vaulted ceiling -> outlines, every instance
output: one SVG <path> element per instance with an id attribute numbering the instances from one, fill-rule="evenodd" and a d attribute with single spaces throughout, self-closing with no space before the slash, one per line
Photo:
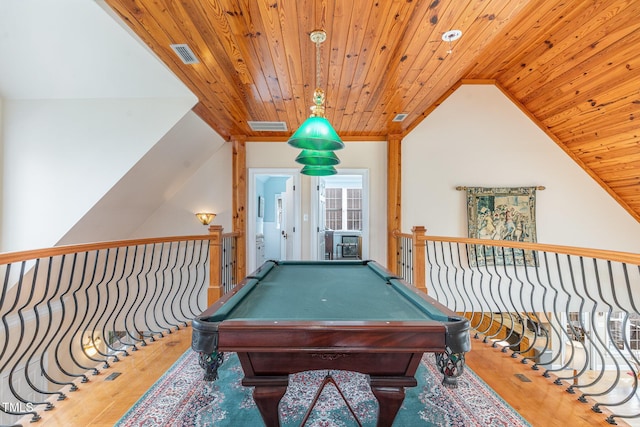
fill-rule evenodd
<path id="1" fill-rule="evenodd" d="M 194 110 L 226 140 L 238 134 L 250 140 L 285 139 L 308 117 L 316 81 L 316 50 L 308 35 L 315 29 L 325 29 L 328 38 L 321 46 L 320 82 L 327 95 L 326 116 L 343 140 L 384 139 L 389 135 L 406 135 L 462 83 L 494 83 L 636 219 L 640 219 L 640 2 L 636 0 L 446 0 L 181 0 L 105 0 L 120 17 L 200 99 Z M 198 64 L 185 65 L 169 45 L 187 44 L 199 60 Z M 252 130 L 248 121 L 286 122 L 287 131 L 269 132 Z M 459 40 L 443 40 L 443 34 L 451 29 L 463 32 Z M 408 114 L 403 122 L 392 121 L 398 113 Z"/>

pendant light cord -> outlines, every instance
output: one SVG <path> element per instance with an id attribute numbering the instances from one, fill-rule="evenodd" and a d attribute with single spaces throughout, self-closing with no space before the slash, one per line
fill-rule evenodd
<path id="1" fill-rule="evenodd" d="M 320 43 L 321 43 L 318 39 L 315 44 L 316 44 L 316 88 L 320 88 L 321 80 L 321 71 L 320 73 L 321 66 L 321 62 Z"/>

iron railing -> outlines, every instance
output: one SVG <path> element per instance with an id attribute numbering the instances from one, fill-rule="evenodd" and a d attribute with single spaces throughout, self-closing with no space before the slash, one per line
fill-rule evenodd
<path id="1" fill-rule="evenodd" d="M 566 385 L 566 392 L 579 394 L 578 400 L 592 405 L 592 411 L 599 412 L 607 408 L 606 422 L 616 425 L 616 419 L 639 418 L 640 414 L 629 403 L 637 398 L 640 369 L 640 255 L 617 252 L 514 242 L 448 238 L 396 233 L 396 247 L 406 250 L 412 247 L 412 256 L 403 256 L 398 248 L 397 258 L 404 266 L 397 273 L 451 309 L 468 317 L 477 337 L 494 346 L 500 346 L 523 363 L 531 363 L 534 370 L 542 370 L 542 375 L 553 379 L 551 385 Z M 414 283 L 413 276 L 425 278 L 423 283 Z"/>
<path id="2" fill-rule="evenodd" d="M 40 412 L 53 409 L 55 400 L 65 400 L 64 390 L 74 391 L 101 369 L 107 369 L 115 362 L 153 341 L 188 325 L 191 319 L 206 309 L 208 303 L 207 296 L 233 288 L 237 281 L 236 234 L 222 235 L 219 227 L 218 235 L 181 237 L 136 240 L 72 246 L 0 255 L 0 278 L 3 282 L 0 298 L 0 424 L 12 424 L 28 417 L 32 422 L 41 418 Z M 210 254 L 219 254 L 220 260 L 211 260 Z M 219 240 L 221 248 L 212 249 Z"/>
<path id="3" fill-rule="evenodd" d="M 237 243 L 238 233 L 230 233 L 222 236 L 222 246 L 220 267 L 221 269 L 221 281 L 222 293 L 225 294 L 232 290 L 236 285 L 239 282 L 238 277 Z"/>

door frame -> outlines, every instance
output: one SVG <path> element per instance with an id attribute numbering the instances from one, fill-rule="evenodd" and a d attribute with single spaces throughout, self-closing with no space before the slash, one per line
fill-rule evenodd
<path id="1" fill-rule="evenodd" d="M 361 234 L 362 238 L 362 259 L 369 259 L 369 235 L 370 231 L 369 214 L 370 195 L 369 192 L 369 169 L 341 169 L 338 170 L 338 175 L 360 175 L 362 179 L 362 204 L 363 208 L 362 215 L 363 229 Z M 318 234 L 317 230 L 319 222 L 318 214 L 319 206 L 319 193 L 318 188 L 321 177 L 313 177 L 312 182 L 311 213 L 311 221 L 310 228 L 311 232 L 310 241 L 311 242 L 310 255 L 311 259 L 316 260 L 320 259 L 318 251 L 319 244 L 318 239 Z"/>
<path id="2" fill-rule="evenodd" d="M 295 229 L 293 245 L 293 255 L 294 259 L 301 259 L 301 222 L 300 218 L 301 208 L 301 195 L 300 176 L 299 169 L 295 168 L 248 168 L 248 186 L 246 206 L 247 206 L 247 223 L 246 227 L 247 233 L 245 239 L 247 251 L 246 252 L 246 261 L 247 273 L 252 272 L 258 267 L 256 264 L 256 238 L 257 230 L 256 226 L 257 210 L 257 203 L 256 180 L 258 176 L 266 175 L 273 176 L 289 176 L 293 178 L 293 183 L 295 188 L 294 195 L 294 212 L 287 212 L 287 221 L 293 221 Z"/>

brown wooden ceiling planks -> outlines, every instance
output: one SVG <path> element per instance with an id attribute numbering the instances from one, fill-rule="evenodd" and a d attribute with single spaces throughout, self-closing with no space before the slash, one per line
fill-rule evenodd
<path id="1" fill-rule="evenodd" d="M 636 0 L 520 0 L 458 0 L 454 1 L 360 0 L 274 0 L 104 0 L 200 100 L 193 110 L 227 140 L 232 135 L 245 135 L 248 140 L 286 140 L 309 115 L 316 78 L 315 47 L 308 36 L 313 29 L 324 29 L 328 36 L 322 47 L 321 87 L 326 90 L 327 117 L 344 140 L 379 140 L 389 134 L 406 135 L 463 82 L 492 82 L 639 222 L 640 201 L 637 195 L 640 109 L 640 2 Z M 188 43 L 202 63 L 185 66 L 170 48 L 170 43 Z M 246 123 L 250 120 L 286 122 L 288 132 L 252 131 Z M 450 44 L 454 52 L 447 54 L 450 45 L 442 40 L 443 32 L 453 29 L 463 30 L 462 38 Z M 404 123 L 391 122 L 397 113 L 408 114 Z"/>

